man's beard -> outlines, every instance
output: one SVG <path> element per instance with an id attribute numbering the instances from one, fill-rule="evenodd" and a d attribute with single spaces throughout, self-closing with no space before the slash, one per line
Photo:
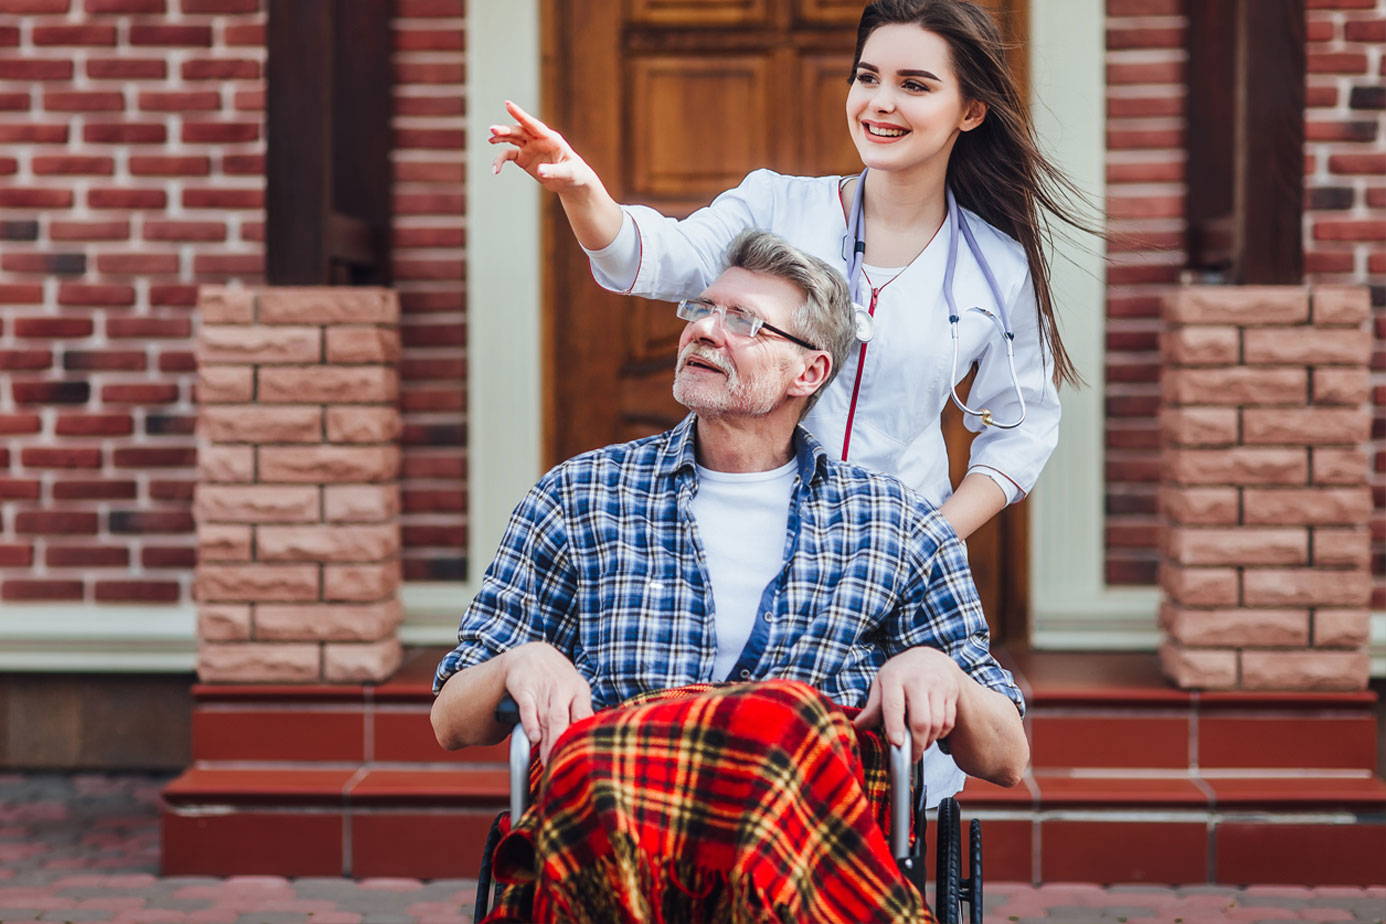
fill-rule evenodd
<path id="1" fill-rule="evenodd" d="M 730 414 L 755 417 L 768 415 L 780 403 L 781 395 L 773 376 L 767 374 L 754 382 L 745 381 L 726 357 L 717 351 L 695 342 L 690 342 L 679 354 L 673 388 L 673 396 L 680 404 L 703 416 L 712 417 Z M 686 364 L 690 357 L 696 357 L 724 373 L 725 379 L 717 382 L 712 373 L 690 373 Z M 702 376 L 701 380 L 694 381 L 692 376 Z"/>

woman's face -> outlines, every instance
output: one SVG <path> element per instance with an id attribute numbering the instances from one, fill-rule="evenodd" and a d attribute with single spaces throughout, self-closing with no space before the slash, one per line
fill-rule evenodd
<path id="1" fill-rule="evenodd" d="M 974 128 L 985 116 L 985 105 L 965 101 L 953 68 L 948 43 L 938 35 L 913 24 L 891 24 L 877 28 L 866 40 L 845 105 L 849 131 L 865 166 L 882 171 L 915 169 L 928 164 L 945 165 L 959 132 Z"/>

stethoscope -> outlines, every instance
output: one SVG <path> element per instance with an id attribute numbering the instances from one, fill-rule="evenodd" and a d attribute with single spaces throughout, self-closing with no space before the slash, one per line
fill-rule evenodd
<path id="1" fill-rule="evenodd" d="M 1014 349 L 1015 336 L 1010 327 L 1005 300 L 987 261 L 951 191 L 946 192 L 949 235 L 947 258 L 943 282 L 943 290 L 949 311 L 949 324 L 952 353 L 950 387 L 952 401 L 964 413 L 980 419 L 983 425 L 1004 429 L 1018 428 L 1026 419 L 1027 409 L 1015 366 Z M 1010 424 L 994 421 L 990 409 L 975 410 L 967 406 L 957 394 L 960 317 L 953 290 L 959 236 L 965 240 L 988 285 L 996 310 L 973 305 L 970 310 L 978 311 L 992 321 L 1002 335 L 1015 394 L 1020 407 L 1020 417 Z M 847 280 L 854 303 L 854 327 L 857 339 L 864 344 L 874 337 L 874 319 L 871 313 L 860 305 L 858 295 L 864 275 L 862 269 L 865 250 L 864 231 L 864 188 L 868 170 L 863 170 L 858 180 L 842 246 L 842 255 L 848 266 Z"/>

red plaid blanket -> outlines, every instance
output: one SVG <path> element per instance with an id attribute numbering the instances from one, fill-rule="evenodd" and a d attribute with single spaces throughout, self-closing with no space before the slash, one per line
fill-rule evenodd
<path id="1" fill-rule="evenodd" d="M 511 884 L 487 922 L 722 922 L 819 922 L 915 924 L 935 920 L 916 891 L 899 875 L 882 832 L 888 793 L 886 752 L 878 735 L 856 733 L 848 714 L 802 682 L 774 681 L 757 684 L 689 687 L 643 697 L 573 726 L 552 753 L 550 764 L 538 779 L 536 801 L 497 848 L 497 878 Z"/>

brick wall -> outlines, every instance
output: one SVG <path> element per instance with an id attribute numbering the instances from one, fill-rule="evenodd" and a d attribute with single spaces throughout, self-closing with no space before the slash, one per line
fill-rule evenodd
<path id="1" fill-rule="evenodd" d="M 198 284 L 261 281 L 263 227 L 264 14 L 259 0 L 0 0 L 0 205 L 0 490 L 0 601 L 187 602 L 195 554 L 190 508 L 195 465 L 193 311 Z M 396 96 L 395 135 L 396 274 L 404 310 L 401 406 L 405 413 L 405 570 L 408 578 L 448 579 L 462 573 L 465 373 L 462 267 L 462 114 L 464 25 L 462 0 L 396 0 L 395 43 Z"/>
<path id="2" fill-rule="evenodd" d="M 1359 689 L 1366 686 L 1369 660 L 1366 649 L 1370 592 L 1366 442 L 1369 431 L 1369 296 L 1364 286 L 1293 286 L 1188 286 L 1172 291 L 1164 303 L 1161 507 L 1165 519 L 1161 622 L 1167 633 L 1161 653 L 1167 675 L 1184 687 L 1267 689 Z"/>
<path id="3" fill-rule="evenodd" d="M 1185 258 L 1182 235 L 1185 21 L 1182 0 L 1107 0 L 1108 129 L 1107 162 L 1108 221 L 1112 232 L 1107 309 L 1107 579 L 1116 585 L 1153 583 L 1159 542 L 1155 522 L 1156 440 L 1155 413 L 1159 406 L 1157 334 L 1160 298 L 1175 281 Z M 1382 126 L 1385 101 L 1386 0 L 1308 0 L 1307 162 L 1305 232 L 1307 283 L 1367 283 L 1371 288 L 1377 333 L 1386 331 L 1386 132 Z M 1386 605 L 1386 352 L 1379 338 L 1373 365 L 1376 381 L 1373 459 L 1375 608 Z"/>
<path id="4" fill-rule="evenodd" d="M 1374 497 L 1373 542 L 1373 609 L 1386 609 L 1386 351 L 1381 338 L 1386 332 L 1386 53 L 1386 0 L 1309 0 L 1308 32 L 1309 42 L 1307 101 L 1306 267 L 1309 282 L 1365 282 L 1370 286 L 1376 333 L 1373 359 L 1374 413 L 1370 483 Z"/>
<path id="5" fill-rule="evenodd" d="M 1156 485 L 1159 471 L 1158 446 L 1160 298 L 1177 279 L 1185 260 L 1183 237 L 1184 157 L 1183 148 L 1185 29 L 1181 0 L 1107 0 L 1107 183 L 1108 225 L 1112 235 L 1108 248 L 1106 441 L 1107 581 L 1114 584 L 1153 584 L 1157 564 Z"/>

